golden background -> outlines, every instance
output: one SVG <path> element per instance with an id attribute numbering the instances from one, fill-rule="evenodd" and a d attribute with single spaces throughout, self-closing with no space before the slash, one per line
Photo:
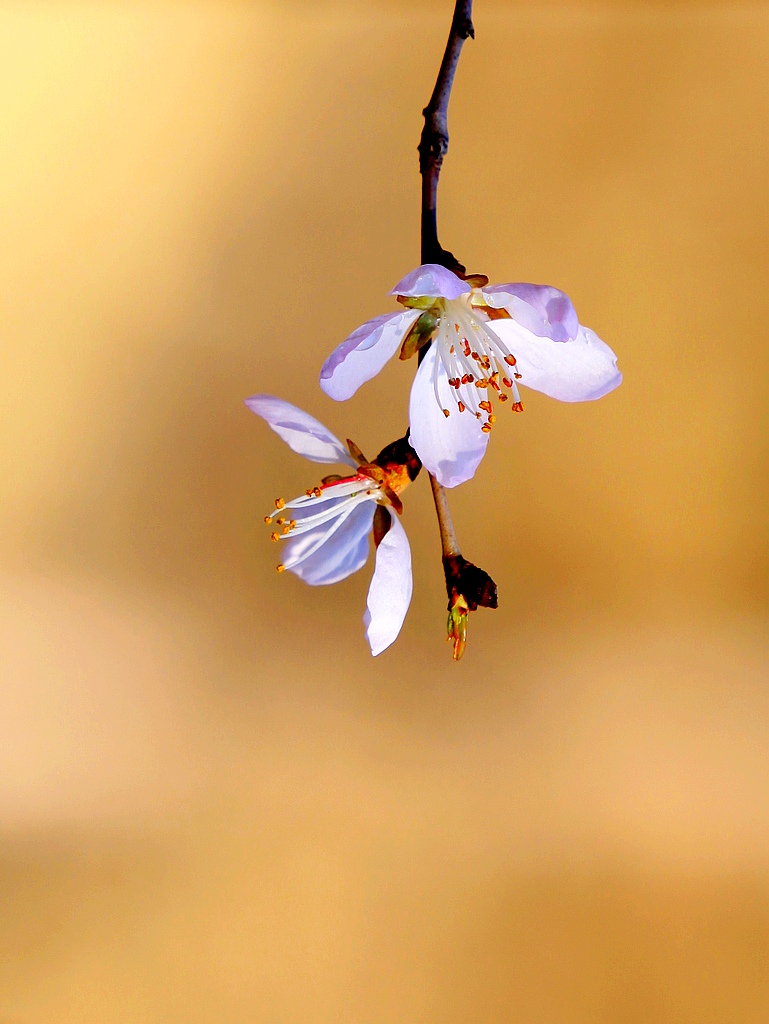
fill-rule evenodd
<path id="1" fill-rule="evenodd" d="M 417 138 L 447 32 L 451 3 L 377 3 L 3 4 L 0 8 L 0 339 L 2 350 L 0 534 L 0 1021 L 4 1024 L 251 1024 L 683 1024 L 764 1024 L 769 1017 L 769 568 L 767 271 L 769 267 L 769 9 L 764 5 L 630 4 L 555 6 L 475 3 L 476 40 L 465 47 L 450 110 L 451 145 L 439 191 L 442 242 L 490 280 L 553 283 L 571 294 L 581 318 L 618 352 L 625 383 L 600 403 L 569 406 L 529 393 L 524 416 L 501 418 L 476 479 L 450 496 L 463 551 L 497 578 L 501 607 L 473 615 L 465 660 L 450 662 L 437 532 L 426 478 L 407 491 L 405 521 L 414 553 L 415 597 L 400 640 L 373 661 L 360 624 L 372 567 L 328 590 L 277 575 L 263 517 L 275 496 L 302 493 L 320 471 L 289 451 L 241 402 L 261 390 L 292 400 L 371 454 L 404 430 L 412 364 L 394 363 L 344 406 L 317 390 L 320 362 L 359 322 L 394 307 L 384 292 L 418 262 Z"/>

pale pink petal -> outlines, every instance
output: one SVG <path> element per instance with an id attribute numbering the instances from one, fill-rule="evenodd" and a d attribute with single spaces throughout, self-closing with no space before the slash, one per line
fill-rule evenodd
<path id="1" fill-rule="evenodd" d="M 518 383 L 565 402 L 587 401 L 600 398 L 616 388 L 622 381 L 622 375 L 617 366 L 617 356 L 592 330 L 581 326 L 575 339 L 563 343 L 535 336 L 513 320 L 496 320 L 489 325 L 517 360 L 516 370 L 522 375 Z"/>
<path id="2" fill-rule="evenodd" d="M 419 267 L 408 274 L 391 290 L 389 294 L 407 297 L 433 297 L 451 300 L 471 291 L 471 286 L 443 266 L 434 264 L 427 264 Z"/>
<path id="3" fill-rule="evenodd" d="M 345 517 L 340 525 L 338 520 L 333 520 L 297 536 L 292 536 L 276 545 L 288 571 L 292 572 L 305 582 L 313 586 L 334 584 L 357 571 L 366 563 L 369 550 L 369 535 L 372 531 L 375 502 L 368 501 L 352 507 L 350 511 L 343 513 Z M 301 519 L 301 510 L 292 510 L 293 517 Z M 289 562 L 304 557 L 293 567 Z"/>
<path id="4" fill-rule="evenodd" d="M 420 314 L 419 310 L 408 310 L 382 315 L 367 322 L 357 329 L 335 349 L 323 365 L 320 375 L 320 386 L 325 393 L 335 400 L 342 401 L 349 399 L 363 383 L 376 376 L 401 345 L 406 334 Z"/>
<path id="5" fill-rule="evenodd" d="M 388 508 L 392 520 L 391 527 L 377 548 L 375 569 L 368 594 L 366 611 L 363 618 L 367 638 L 374 656 L 379 654 L 392 644 L 399 634 L 409 606 L 412 594 L 412 576 L 410 548 L 406 534 L 396 514 Z"/>
<path id="6" fill-rule="evenodd" d="M 439 359 L 437 380 L 440 405 L 436 399 L 433 383 L 433 375 L 437 354 L 435 342 L 419 368 L 412 385 L 409 410 L 410 428 L 410 441 L 428 471 L 434 475 L 443 486 L 452 488 L 472 478 L 485 452 L 490 436 L 481 430 L 481 423 L 469 409 L 460 413 L 443 364 Z M 450 414 L 447 419 L 443 412 L 444 407 Z"/>
<path id="7" fill-rule="evenodd" d="M 505 308 L 517 322 L 539 337 L 545 337 L 557 342 L 567 342 L 576 338 L 580 326 L 576 312 L 571 301 L 566 294 L 554 287 L 522 283 L 511 283 L 484 287 L 481 291 L 488 305 L 498 308 Z"/>
<path id="8" fill-rule="evenodd" d="M 345 463 L 353 466 L 357 466 L 346 448 L 332 433 L 313 417 L 297 407 L 274 396 L 268 395 L 255 395 L 245 400 L 245 404 L 253 411 L 264 419 L 292 450 L 312 461 L 323 463 Z"/>

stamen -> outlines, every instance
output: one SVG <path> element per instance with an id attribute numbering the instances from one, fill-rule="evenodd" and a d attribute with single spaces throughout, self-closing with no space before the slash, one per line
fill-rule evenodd
<path id="1" fill-rule="evenodd" d="M 511 354 L 507 354 L 509 355 L 505 355 L 504 359 L 507 364 L 511 366 L 515 366 L 517 362 L 516 358 Z"/>
<path id="2" fill-rule="evenodd" d="M 524 411 L 524 406 L 521 400 L 513 403 L 511 407 L 512 411 L 517 413 Z"/>
<path id="3" fill-rule="evenodd" d="M 461 401 L 459 401 L 458 404 L 458 409 L 460 413 L 464 412 L 466 408 L 465 404 Z"/>
<path id="4" fill-rule="evenodd" d="M 357 495 L 352 499 L 345 503 L 342 512 L 338 508 L 334 509 L 334 515 L 326 517 L 332 521 L 330 527 L 324 532 L 299 555 L 284 566 L 290 569 L 304 561 L 312 555 L 336 533 L 349 518 L 352 513 L 361 503 L 372 500 L 363 495 Z"/>
<path id="5" fill-rule="evenodd" d="M 490 433 L 491 431 L 491 427 L 488 423 L 484 423 L 481 428 L 482 432 L 486 433 Z"/>
<path id="6" fill-rule="evenodd" d="M 449 410 L 444 408 L 443 410 L 442 410 L 445 417 L 448 418 L 449 418 L 450 414 L 450 411 Z"/>
<path id="7" fill-rule="evenodd" d="M 272 532 L 274 533 L 271 533 L 271 540 L 272 542 L 276 542 L 280 539 L 280 535 L 276 532 Z"/>
<path id="8" fill-rule="evenodd" d="M 282 498 L 276 498 L 274 504 L 275 504 L 275 508 L 279 510 L 285 507 L 285 500 Z"/>
<path id="9" fill-rule="evenodd" d="M 285 571 L 285 565 L 281 564 L 276 565 L 276 572 L 281 573 Z"/>
<path id="10" fill-rule="evenodd" d="M 264 517 L 264 523 L 269 525 L 272 521 L 272 515 L 268 515 Z"/>

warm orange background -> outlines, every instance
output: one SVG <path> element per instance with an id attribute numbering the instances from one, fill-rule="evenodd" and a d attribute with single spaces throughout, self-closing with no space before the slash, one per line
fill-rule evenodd
<path id="1" fill-rule="evenodd" d="M 464 551 L 498 579 L 500 610 L 475 614 L 462 664 L 449 660 L 437 534 L 426 478 L 405 495 L 415 567 L 414 602 L 398 645 L 372 661 L 360 625 L 371 570 L 326 591 L 278 575 L 262 518 L 276 495 L 292 496 L 315 482 L 319 471 L 290 453 L 241 402 L 262 389 L 293 400 L 372 454 L 403 430 L 412 365 L 394 363 L 347 405 L 335 405 L 316 388 L 321 360 L 360 321 L 393 307 L 383 293 L 418 261 L 417 136 L 446 35 L 451 3 L 4 4 L 0 10 L 0 303 L 2 484 L 0 490 L 0 1021 L 4 1024 L 502 1024 L 764 1024 L 769 1017 L 769 568 L 767 271 L 769 267 L 769 11 L 764 5 L 476 5 L 477 41 L 466 46 L 451 106 L 451 147 L 440 188 L 441 238 L 474 272 L 562 286 L 587 322 L 619 353 L 625 384 L 601 403 L 570 407 L 530 394 L 524 416 L 501 418 L 478 476 L 450 499 Z"/>

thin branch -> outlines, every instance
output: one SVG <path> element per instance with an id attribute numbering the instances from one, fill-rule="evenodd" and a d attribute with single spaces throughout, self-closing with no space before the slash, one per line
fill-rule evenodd
<path id="1" fill-rule="evenodd" d="M 448 124 L 448 105 L 456 71 L 465 39 L 475 36 L 472 21 L 472 0 L 456 0 L 449 36 L 434 88 L 428 104 L 423 111 L 425 121 L 418 149 L 422 187 L 421 220 L 421 263 L 440 263 L 453 271 L 464 273 L 465 269 L 452 254 L 440 247 L 437 234 L 437 188 L 442 164 L 449 145 Z M 430 474 L 430 480 L 438 519 L 444 558 L 459 555 L 459 549 L 444 487 Z M 419 354 L 420 363 L 426 354 L 425 347 Z"/>
<path id="2" fill-rule="evenodd" d="M 466 269 L 454 256 L 440 245 L 437 233 L 437 190 L 441 167 L 448 148 L 448 105 L 455 75 L 464 42 L 469 37 L 475 38 L 472 20 L 472 0 L 456 0 L 450 33 L 434 89 L 428 104 L 423 111 L 425 122 L 419 145 L 420 169 L 422 180 L 421 224 L 421 262 L 441 264 L 462 278 Z M 449 508 L 446 491 L 431 473 L 430 480 L 440 531 L 445 579 L 449 601 L 448 638 L 453 644 L 453 656 L 455 660 L 461 659 L 466 643 L 468 613 L 480 606 L 497 608 L 497 588 L 490 576 L 461 555 Z M 419 362 L 425 357 L 429 346 L 420 349 Z"/>
<path id="3" fill-rule="evenodd" d="M 463 273 L 465 269 L 451 253 L 441 247 L 437 233 L 437 189 L 441 166 L 449 145 L 448 124 L 448 105 L 455 75 L 464 42 L 469 37 L 475 38 L 472 20 L 472 0 L 456 0 L 455 8 L 448 40 L 435 85 L 429 102 L 423 111 L 425 122 L 419 145 L 420 171 L 422 178 L 422 202 L 421 233 L 422 263 L 437 263 Z"/>
<path id="4" fill-rule="evenodd" d="M 435 477 L 429 474 L 430 481 L 438 520 L 441 539 L 443 557 L 459 556 L 460 552 L 445 490 Z"/>

